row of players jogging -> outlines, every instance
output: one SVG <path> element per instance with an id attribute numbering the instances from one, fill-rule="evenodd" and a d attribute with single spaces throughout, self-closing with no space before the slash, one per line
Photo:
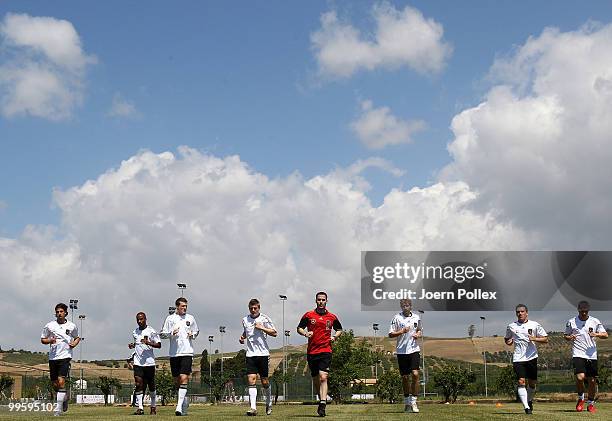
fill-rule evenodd
<path id="1" fill-rule="evenodd" d="M 167 317 L 159 333 L 149 326 L 144 312 L 137 313 L 136 320 L 138 326 L 133 332 L 133 341 L 127 346 L 133 350 L 132 361 L 134 373 L 136 415 L 144 415 L 143 399 L 147 387 L 150 395 L 150 414 L 156 414 L 155 359 L 153 350 L 161 348 L 161 339 L 168 339 L 171 371 L 178 393 L 175 415 L 182 416 L 187 414 L 189 403 L 187 395 L 194 354 L 193 341 L 200 332 L 195 318 L 187 312 L 188 300 L 182 297 L 177 299 L 175 313 Z M 319 292 L 315 295 L 316 308 L 303 314 L 296 331 L 308 339 L 307 361 L 319 400 L 316 414 L 321 417 L 326 416 L 327 381 L 332 359 L 332 344 L 342 333 L 342 326 L 337 316 L 327 310 L 327 293 Z M 567 321 L 564 334 L 565 339 L 572 342 L 572 356 L 578 396 L 576 411 L 583 411 L 586 403 L 587 411 L 595 412 L 595 396 L 597 384 L 597 357 L 596 338 L 606 339 L 609 335 L 600 321 L 589 315 L 589 302 L 581 301 L 578 305 L 578 315 Z M 268 336 L 277 337 L 277 331 L 271 318 L 261 312 L 260 302 L 254 298 L 248 302 L 249 314 L 242 319 L 243 330 L 238 342 L 247 346 L 246 363 L 250 408 L 245 415 L 257 416 L 257 376 L 259 375 L 264 394 L 266 415 L 272 414 L 272 403 L 269 379 L 269 355 Z M 528 319 L 528 307 L 520 303 L 515 309 L 517 320 L 508 325 L 504 339 L 507 345 L 514 346 L 513 365 L 517 380 L 517 392 L 526 414 L 532 414 L 537 375 L 537 343 L 548 343 L 547 333 L 539 323 Z M 396 351 L 404 396 L 404 411 L 418 413 L 420 347 L 417 340 L 422 337 L 420 316 L 412 312 L 412 300 L 404 299 L 399 302 L 401 310 L 391 321 L 388 336 L 397 340 Z M 56 320 L 47 323 L 41 334 L 41 343 L 50 345 L 49 362 L 50 376 L 56 395 L 55 416 L 60 415 L 68 409 L 68 402 L 65 381 L 69 374 L 72 351 L 80 341 L 76 325 L 67 319 L 67 306 L 61 302 L 55 306 Z M 585 403 L 585 383 L 588 390 Z"/>

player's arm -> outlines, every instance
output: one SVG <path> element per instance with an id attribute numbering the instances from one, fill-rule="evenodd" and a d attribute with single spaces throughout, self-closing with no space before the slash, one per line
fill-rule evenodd
<path id="1" fill-rule="evenodd" d="M 256 323 L 254 327 L 273 337 L 277 337 L 277 331 L 275 327 L 272 322 L 268 319 L 266 322 L 262 323 Z"/>
<path id="2" fill-rule="evenodd" d="M 568 341 L 574 341 L 577 337 L 576 335 L 572 333 L 574 331 L 573 330 L 570 323 L 568 322 L 566 325 L 565 331 L 563 335 L 564 339 Z"/>
<path id="3" fill-rule="evenodd" d="M 313 332 L 306 329 L 307 325 L 308 327 L 309 319 L 305 316 L 303 316 L 298 325 L 297 329 L 297 333 L 301 335 L 302 336 L 309 338 L 313 335 Z"/>
<path id="4" fill-rule="evenodd" d="M 388 335 L 389 338 L 395 338 L 408 332 L 408 327 L 399 328 L 398 324 L 396 323 L 395 318 L 391 323 Z"/>
<path id="5" fill-rule="evenodd" d="M 508 327 L 504 339 L 504 343 L 505 341 L 506 345 L 510 346 L 514 343 L 513 338 L 513 334 L 510 328 L 511 327 Z"/>
<path id="6" fill-rule="evenodd" d="M 603 324 L 599 323 L 595 329 L 595 332 L 590 332 L 589 334 L 591 337 L 603 339 L 607 339 L 609 335 L 605 328 L 604 328 Z"/>
<path id="7" fill-rule="evenodd" d="M 163 339 L 169 339 L 173 334 L 171 330 L 170 321 L 170 316 L 168 316 L 165 320 L 165 321 L 159 333 L 160 338 Z"/>
<path id="8" fill-rule="evenodd" d="M 417 326 L 416 331 L 413 335 L 412 334 L 413 338 L 417 339 L 422 337 L 422 333 L 421 322 L 419 319 Z"/>
<path id="9" fill-rule="evenodd" d="M 340 321 L 336 318 L 333 323 L 332 326 L 335 332 L 334 331 L 334 335 L 331 336 L 331 340 L 333 343 L 336 339 L 342 335 L 343 331 L 342 325 L 341 325 Z"/>
<path id="10" fill-rule="evenodd" d="M 153 348 L 160 349 L 161 347 L 161 341 L 158 334 L 156 332 L 152 332 L 150 337 L 144 342 L 147 345 L 152 347 Z"/>
<path id="11" fill-rule="evenodd" d="M 548 336 L 546 332 L 541 325 L 538 325 L 535 330 L 535 334 L 534 336 L 530 336 L 529 338 L 532 342 L 543 343 L 548 343 Z"/>
<path id="12" fill-rule="evenodd" d="M 57 341 L 55 337 L 46 325 L 42 330 L 41 335 L 41 343 L 45 345 L 53 344 Z"/>
<path id="13" fill-rule="evenodd" d="M 78 328 L 75 327 L 70 334 L 72 338 L 72 339 L 68 344 L 70 348 L 74 348 L 75 347 L 80 343 L 81 339 L 79 336 Z"/>
<path id="14" fill-rule="evenodd" d="M 189 337 L 192 339 L 196 339 L 199 334 L 199 328 L 195 319 L 196 318 L 192 318 L 192 323 L 190 327 L 190 332 Z"/>

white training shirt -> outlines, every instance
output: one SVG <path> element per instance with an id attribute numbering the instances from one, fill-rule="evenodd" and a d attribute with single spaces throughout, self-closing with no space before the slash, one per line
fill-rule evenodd
<path id="1" fill-rule="evenodd" d="M 263 356 L 269 356 L 270 354 L 267 342 L 267 334 L 259 329 L 255 329 L 255 324 L 258 323 L 262 324 L 265 328 L 277 330 L 276 329 L 271 319 L 266 315 L 260 313 L 258 317 L 254 319 L 250 314 L 246 316 L 242 319 L 243 331 L 243 335 L 246 339 L 247 348 L 246 357 Z"/>
<path id="2" fill-rule="evenodd" d="M 75 324 L 70 321 L 66 320 L 66 323 L 60 324 L 56 321 L 52 321 L 46 324 L 41 333 L 41 338 L 48 338 L 55 337 L 57 341 L 53 344 L 49 344 L 50 347 L 49 352 L 49 360 L 57 360 L 61 359 L 72 358 L 72 353 L 73 351 L 69 344 L 72 340 L 78 337 L 78 330 Z"/>
<path id="3" fill-rule="evenodd" d="M 187 336 L 191 333 L 194 339 L 200 332 L 194 317 L 192 315 L 188 314 L 181 316 L 175 313 L 167 317 L 160 332 L 160 337 L 164 339 L 170 339 L 169 356 L 171 357 L 182 356 L 193 356 L 194 350 L 192 344 L 192 339 Z M 173 331 L 178 328 L 179 329 L 176 335 L 172 334 Z"/>
<path id="4" fill-rule="evenodd" d="M 410 327 L 408 332 L 397 337 L 396 350 L 396 354 L 409 354 L 420 351 L 420 350 L 417 340 L 412 335 L 416 333 L 421 327 L 420 317 L 418 315 L 411 313 L 407 316 L 406 316 L 401 312 L 394 316 L 390 324 L 389 333 L 395 332 L 399 331 L 405 327 Z"/>
<path id="5" fill-rule="evenodd" d="M 590 316 L 584 321 L 580 320 L 578 316 L 568 320 L 564 334 L 569 335 L 575 334 L 577 338 L 573 341 L 572 350 L 572 356 L 575 357 L 593 360 L 597 360 L 597 351 L 595 339 L 589 336 L 589 332 L 600 333 L 605 331 L 605 329 L 601 322 L 596 318 Z"/>
<path id="6" fill-rule="evenodd" d="M 142 330 L 138 327 L 133 332 L 133 339 L 135 344 L 133 364 L 139 366 L 155 366 L 154 351 L 152 347 L 141 342 L 146 336 L 150 342 L 160 343 L 160 337 L 152 327 L 148 326 Z"/>
<path id="7" fill-rule="evenodd" d="M 531 360 L 538 357 L 536 344 L 529 340 L 529 336 L 542 337 L 546 337 L 548 336 L 546 332 L 540 324 L 534 321 L 529 320 L 523 323 L 516 321 L 508 325 L 505 338 L 512 338 L 514 342 L 513 362 L 523 362 Z"/>

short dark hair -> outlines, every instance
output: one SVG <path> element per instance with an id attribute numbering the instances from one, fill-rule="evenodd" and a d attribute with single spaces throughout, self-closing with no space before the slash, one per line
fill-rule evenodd
<path id="1" fill-rule="evenodd" d="M 259 305 L 260 303 L 258 299 L 254 298 L 252 298 L 249 302 L 248 304 L 249 306 L 250 307 L 254 305 Z"/>
<path id="2" fill-rule="evenodd" d="M 580 309 L 580 307 L 586 307 L 587 310 L 590 310 L 590 305 L 588 301 L 584 300 L 583 300 L 578 303 L 577 308 Z"/>
<path id="3" fill-rule="evenodd" d="M 320 291 L 316 293 L 315 298 L 315 299 L 320 295 L 324 295 L 327 301 L 328 296 L 327 298 L 327 293 L 323 291 Z"/>
<path id="4" fill-rule="evenodd" d="M 524 308 L 527 313 L 528 311 L 528 307 L 524 304 L 519 304 L 515 307 L 515 311 L 519 309 L 520 308 Z"/>
<path id="5" fill-rule="evenodd" d="M 183 303 L 187 304 L 188 303 L 187 299 L 183 297 L 178 297 L 180 298 L 177 298 L 175 302 L 175 306 L 179 307 L 179 303 L 183 302 Z"/>
<path id="6" fill-rule="evenodd" d="M 146 320 L 147 317 L 145 313 L 141 311 L 142 312 L 138 312 L 136 315 L 137 319 L 139 315 L 143 315 Z"/>
<path id="7" fill-rule="evenodd" d="M 68 313 L 68 306 L 66 304 L 62 303 L 58 303 L 55 307 L 54 309 L 56 312 L 58 308 L 59 308 L 63 309 L 65 313 Z"/>

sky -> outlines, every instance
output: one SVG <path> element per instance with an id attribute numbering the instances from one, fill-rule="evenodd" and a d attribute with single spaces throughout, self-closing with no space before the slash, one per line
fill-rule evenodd
<path id="1" fill-rule="evenodd" d="M 286 294 L 285 325 L 293 330 L 303 312 L 314 306 L 314 291 L 328 290 L 330 310 L 358 334 L 369 334 L 372 322 L 387 324 L 392 314 L 361 312 L 358 286 L 361 250 L 611 250 L 612 170 L 612 4 L 605 2 L 545 1 L 452 2 L 436 1 L 386 2 L 284 1 L 230 2 L 140 2 L 0 1 L 0 300 L 12 331 L 3 333 L 0 346 L 44 351 L 37 338 L 57 302 L 79 298 L 85 340 L 85 358 L 123 357 L 137 311 L 147 311 L 151 326 L 159 327 L 178 293 L 176 282 L 186 282 L 191 311 L 198 319 L 203 335 L 217 334 L 219 324 L 227 326 L 224 348 L 237 350 L 241 318 L 252 296 L 262 299 L 262 310 L 282 325 L 280 294 Z M 425 313 L 425 325 L 432 336 L 464 336 L 481 313 Z M 550 330 L 561 330 L 574 310 L 531 313 Z M 487 313 L 487 332 L 502 334 L 513 313 Z M 610 326 L 612 312 L 598 314 Z M 201 338 L 197 352 L 209 345 Z M 293 334 L 291 344 L 304 342 Z"/>

